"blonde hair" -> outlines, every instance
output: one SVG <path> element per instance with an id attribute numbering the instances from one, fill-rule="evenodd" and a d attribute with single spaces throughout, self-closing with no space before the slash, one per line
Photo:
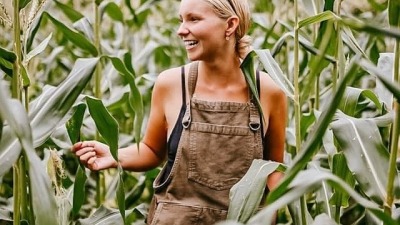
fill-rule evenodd
<path id="1" fill-rule="evenodd" d="M 215 12 L 219 17 L 223 19 L 227 19 L 232 16 L 237 16 L 239 19 L 239 24 L 235 32 L 236 44 L 236 51 L 239 55 L 239 57 L 243 59 L 251 50 L 251 45 L 252 39 L 247 33 L 250 27 L 251 21 L 250 11 L 249 6 L 246 0 L 204 0 L 212 6 Z"/>

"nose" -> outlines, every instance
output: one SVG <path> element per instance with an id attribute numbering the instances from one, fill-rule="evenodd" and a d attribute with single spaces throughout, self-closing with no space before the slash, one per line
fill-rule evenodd
<path id="1" fill-rule="evenodd" d="M 187 28 L 186 27 L 184 22 L 181 22 L 181 23 L 177 31 L 177 35 L 182 36 L 184 36 L 188 34 L 189 32 Z"/>

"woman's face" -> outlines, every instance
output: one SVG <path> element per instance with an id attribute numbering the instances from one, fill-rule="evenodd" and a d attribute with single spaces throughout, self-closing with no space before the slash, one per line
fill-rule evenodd
<path id="1" fill-rule="evenodd" d="M 224 53 L 224 49 L 226 52 L 227 42 L 225 37 L 227 26 L 226 20 L 219 18 L 213 10 L 211 5 L 204 0 L 182 0 L 181 3 L 179 13 L 181 21 L 181 24 L 177 32 L 184 42 L 185 47 L 187 51 L 189 59 L 193 61 L 198 60 L 212 60 L 217 56 Z"/>

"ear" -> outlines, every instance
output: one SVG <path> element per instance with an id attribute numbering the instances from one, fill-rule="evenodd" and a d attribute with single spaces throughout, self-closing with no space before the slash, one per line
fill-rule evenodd
<path id="1" fill-rule="evenodd" d="M 227 37 L 228 37 L 235 33 L 236 30 L 239 24 L 239 18 L 236 16 L 232 16 L 228 18 L 226 22 L 227 25 L 226 30 L 225 32 Z"/>

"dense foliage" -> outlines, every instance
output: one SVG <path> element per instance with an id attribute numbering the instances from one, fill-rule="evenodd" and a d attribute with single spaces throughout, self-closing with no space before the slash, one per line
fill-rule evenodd
<path id="1" fill-rule="evenodd" d="M 110 145 L 114 158 L 118 156 L 118 147 L 139 142 L 146 124 L 152 87 L 159 71 L 188 63 L 183 45 L 176 34 L 179 23 L 177 12 L 179 0 L 0 0 L 0 224 L 142 224 L 152 193 L 152 182 L 160 169 L 139 173 L 133 173 L 120 168 L 94 173 L 84 168 L 70 152 L 71 144 L 81 140 L 96 139 Z M 290 0 L 274 1 L 250 0 L 253 24 L 250 33 L 255 51 L 244 60 L 242 70 L 254 91 L 254 66 L 266 71 L 286 93 L 290 104 L 288 118 L 284 164 L 266 161 L 255 161 L 245 178 L 232 188 L 228 221 L 220 224 L 268 224 L 276 217 L 279 224 L 398 224 L 400 220 L 399 196 L 400 188 L 397 161 L 399 149 L 400 107 L 399 65 L 400 61 L 400 0 L 365 0 L 361 1 L 325 0 Z M 266 176 L 276 170 L 282 171 L 286 174 L 280 185 L 263 200 L 262 195 Z M 266 202 L 266 207 L 258 211 L 259 202 Z"/>

